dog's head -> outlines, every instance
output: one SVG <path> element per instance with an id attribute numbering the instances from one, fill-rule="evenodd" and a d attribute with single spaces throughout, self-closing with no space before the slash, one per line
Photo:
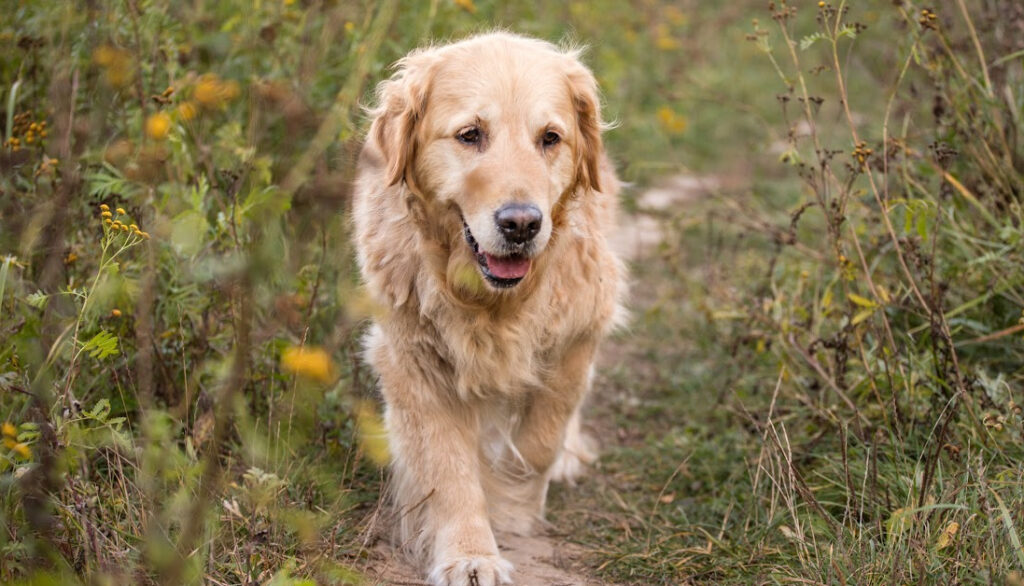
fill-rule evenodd
<path id="1" fill-rule="evenodd" d="M 599 189 L 602 125 L 595 78 L 579 61 L 577 51 L 562 51 L 549 43 L 502 33 L 491 33 L 446 46 L 415 51 L 398 63 L 396 73 L 378 87 L 379 99 L 369 137 L 384 155 L 387 181 L 391 186 L 404 181 L 412 195 L 411 204 L 423 206 L 439 239 L 447 241 L 451 264 L 475 264 L 490 291 L 513 289 L 529 275 L 551 241 L 567 202 L 573 195 Z"/>

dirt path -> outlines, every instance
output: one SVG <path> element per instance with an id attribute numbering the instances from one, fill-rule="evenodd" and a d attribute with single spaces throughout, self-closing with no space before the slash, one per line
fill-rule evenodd
<path id="1" fill-rule="evenodd" d="M 514 579 L 517 586 L 614 586 L 592 576 L 590 570 L 583 560 L 587 553 L 585 549 L 562 538 L 544 535 L 524 536 L 498 533 L 497 538 L 502 555 L 515 565 Z M 680 176 L 671 179 L 641 194 L 637 201 L 638 214 L 622 214 L 619 221 L 619 229 L 612 239 L 612 247 L 626 260 L 636 262 L 652 253 L 663 237 L 661 216 L 665 216 L 692 199 L 716 187 L 713 181 Z M 407 564 L 387 544 L 379 544 L 370 551 L 368 562 L 364 571 L 371 584 L 383 586 L 429 586 L 419 571 Z M 592 400 L 606 403 L 613 402 L 616 389 L 597 384 Z M 588 427 L 595 428 L 615 427 L 610 422 L 590 421 Z M 616 348 L 607 348 L 603 355 L 608 357 L 620 354 Z"/>
<path id="2" fill-rule="evenodd" d="M 587 576 L 580 560 L 584 552 L 579 546 L 546 536 L 522 536 L 498 533 L 497 538 L 503 556 L 514 565 L 516 584 L 522 586 L 610 586 L 606 583 Z M 371 554 L 371 561 L 366 573 L 372 584 L 384 586 L 430 586 L 415 569 L 397 559 L 390 547 L 379 545 Z"/>

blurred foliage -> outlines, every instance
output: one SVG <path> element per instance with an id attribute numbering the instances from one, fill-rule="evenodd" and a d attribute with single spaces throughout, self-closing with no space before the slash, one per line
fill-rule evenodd
<path id="1" fill-rule="evenodd" d="M 636 268 L 636 332 L 620 341 L 624 358 L 603 377 L 624 398 L 596 406 L 616 426 L 600 474 L 573 491 L 555 488 L 553 514 L 592 550 L 594 569 L 624 583 L 795 581 L 842 583 L 1020 581 L 1024 486 L 1021 415 L 1024 351 L 1021 187 L 1024 183 L 1024 10 L 1014 0 L 958 0 L 939 7 L 883 0 L 856 3 L 659 1 L 579 2 L 257 0 L 221 2 L 7 0 L 0 23 L 0 251 L 0 581 L 40 583 L 356 583 L 387 451 L 376 410 L 372 377 L 358 361 L 358 337 L 372 307 L 360 291 L 348 241 L 347 201 L 370 91 L 391 63 L 414 47 L 499 27 L 560 42 L 584 44 L 605 95 L 609 150 L 625 179 L 641 186 L 679 173 L 712 174 L 720 187 L 672 211 L 644 210 L 636 189 L 623 194 L 631 209 L 661 214 L 666 238 L 655 256 Z"/>
<path id="2" fill-rule="evenodd" d="M 745 160 L 750 182 L 719 175 L 717 187 L 687 199 L 681 208 L 662 211 L 667 227 L 657 260 L 635 267 L 644 311 L 636 322 L 641 334 L 622 340 L 633 347 L 609 374 L 611 385 L 633 391 L 617 408 L 619 448 L 610 452 L 600 484 L 584 486 L 589 495 L 559 494 L 571 512 L 558 519 L 602 545 L 599 567 L 621 582 L 658 584 L 800 582 L 839 584 L 948 583 L 1020 583 L 1024 564 L 1021 536 L 1024 525 L 1024 419 L 1024 246 L 1024 9 L 1018 1 L 955 1 L 938 6 L 907 2 L 772 2 L 748 13 L 747 43 L 763 55 L 758 69 L 742 63 L 728 70 L 742 89 L 750 78 L 763 80 L 763 95 L 752 102 L 751 113 L 772 102 L 780 118 L 763 117 L 776 139 L 719 147 Z"/>

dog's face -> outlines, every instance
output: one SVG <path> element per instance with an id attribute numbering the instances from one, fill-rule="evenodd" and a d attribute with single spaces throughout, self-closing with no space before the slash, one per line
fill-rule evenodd
<path id="1" fill-rule="evenodd" d="M 391 185 L 404 180 L 413 194 L 424 199 L 441 217 L 430 218 L 457 244 L 451 247 L 451 262 L 473 262 L 490 289 L 511 289 L 524 280 L 549 244 L 563 206 L 573 194 L 597 188 L 601 125 L 594 78 L 572 53 L 563 53 L 549 44 L 508 35 L 489 35 L 487 43 L 473 40 L 447 47 L 416 52 L 402 61 L 395 76 L 381 86 L 381 104 L 371 132 L 386 157 Z"/>

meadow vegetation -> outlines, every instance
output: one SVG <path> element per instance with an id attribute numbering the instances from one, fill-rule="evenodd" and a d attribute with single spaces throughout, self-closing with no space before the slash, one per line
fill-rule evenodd
<path id="1" fill-rule="evenodd" d="M 557 41 L 585 43 L 615 127 L 606 138 L 627 188 L 623 207 L 660 220 L 664 242 L 633 264 L 633 323 L 608 349 L 591 410 L 604 458 L 580 485 L 552 489 L 550 513 L 560 536 L 584 546 L 589 574 L 617 583 L 1024 583 L 1024 209 L 1024 7 L 1014 0 L 815 2 L 555 2 L 262 0 L 219 2 L 10 0 L 0 27 L 0 583 L 370 584 L 362 572 L 387 459 L 373 377 L 359 361 L 359 337 L 374 309 L 360 289 L 348 239 L 347 200 L 372 88 L 403 53 L 421 44 L 500 27 Z M 668 211 L 643 209 L 642 188 L 680 174 L 713 178 L 717 186 Z"/>

